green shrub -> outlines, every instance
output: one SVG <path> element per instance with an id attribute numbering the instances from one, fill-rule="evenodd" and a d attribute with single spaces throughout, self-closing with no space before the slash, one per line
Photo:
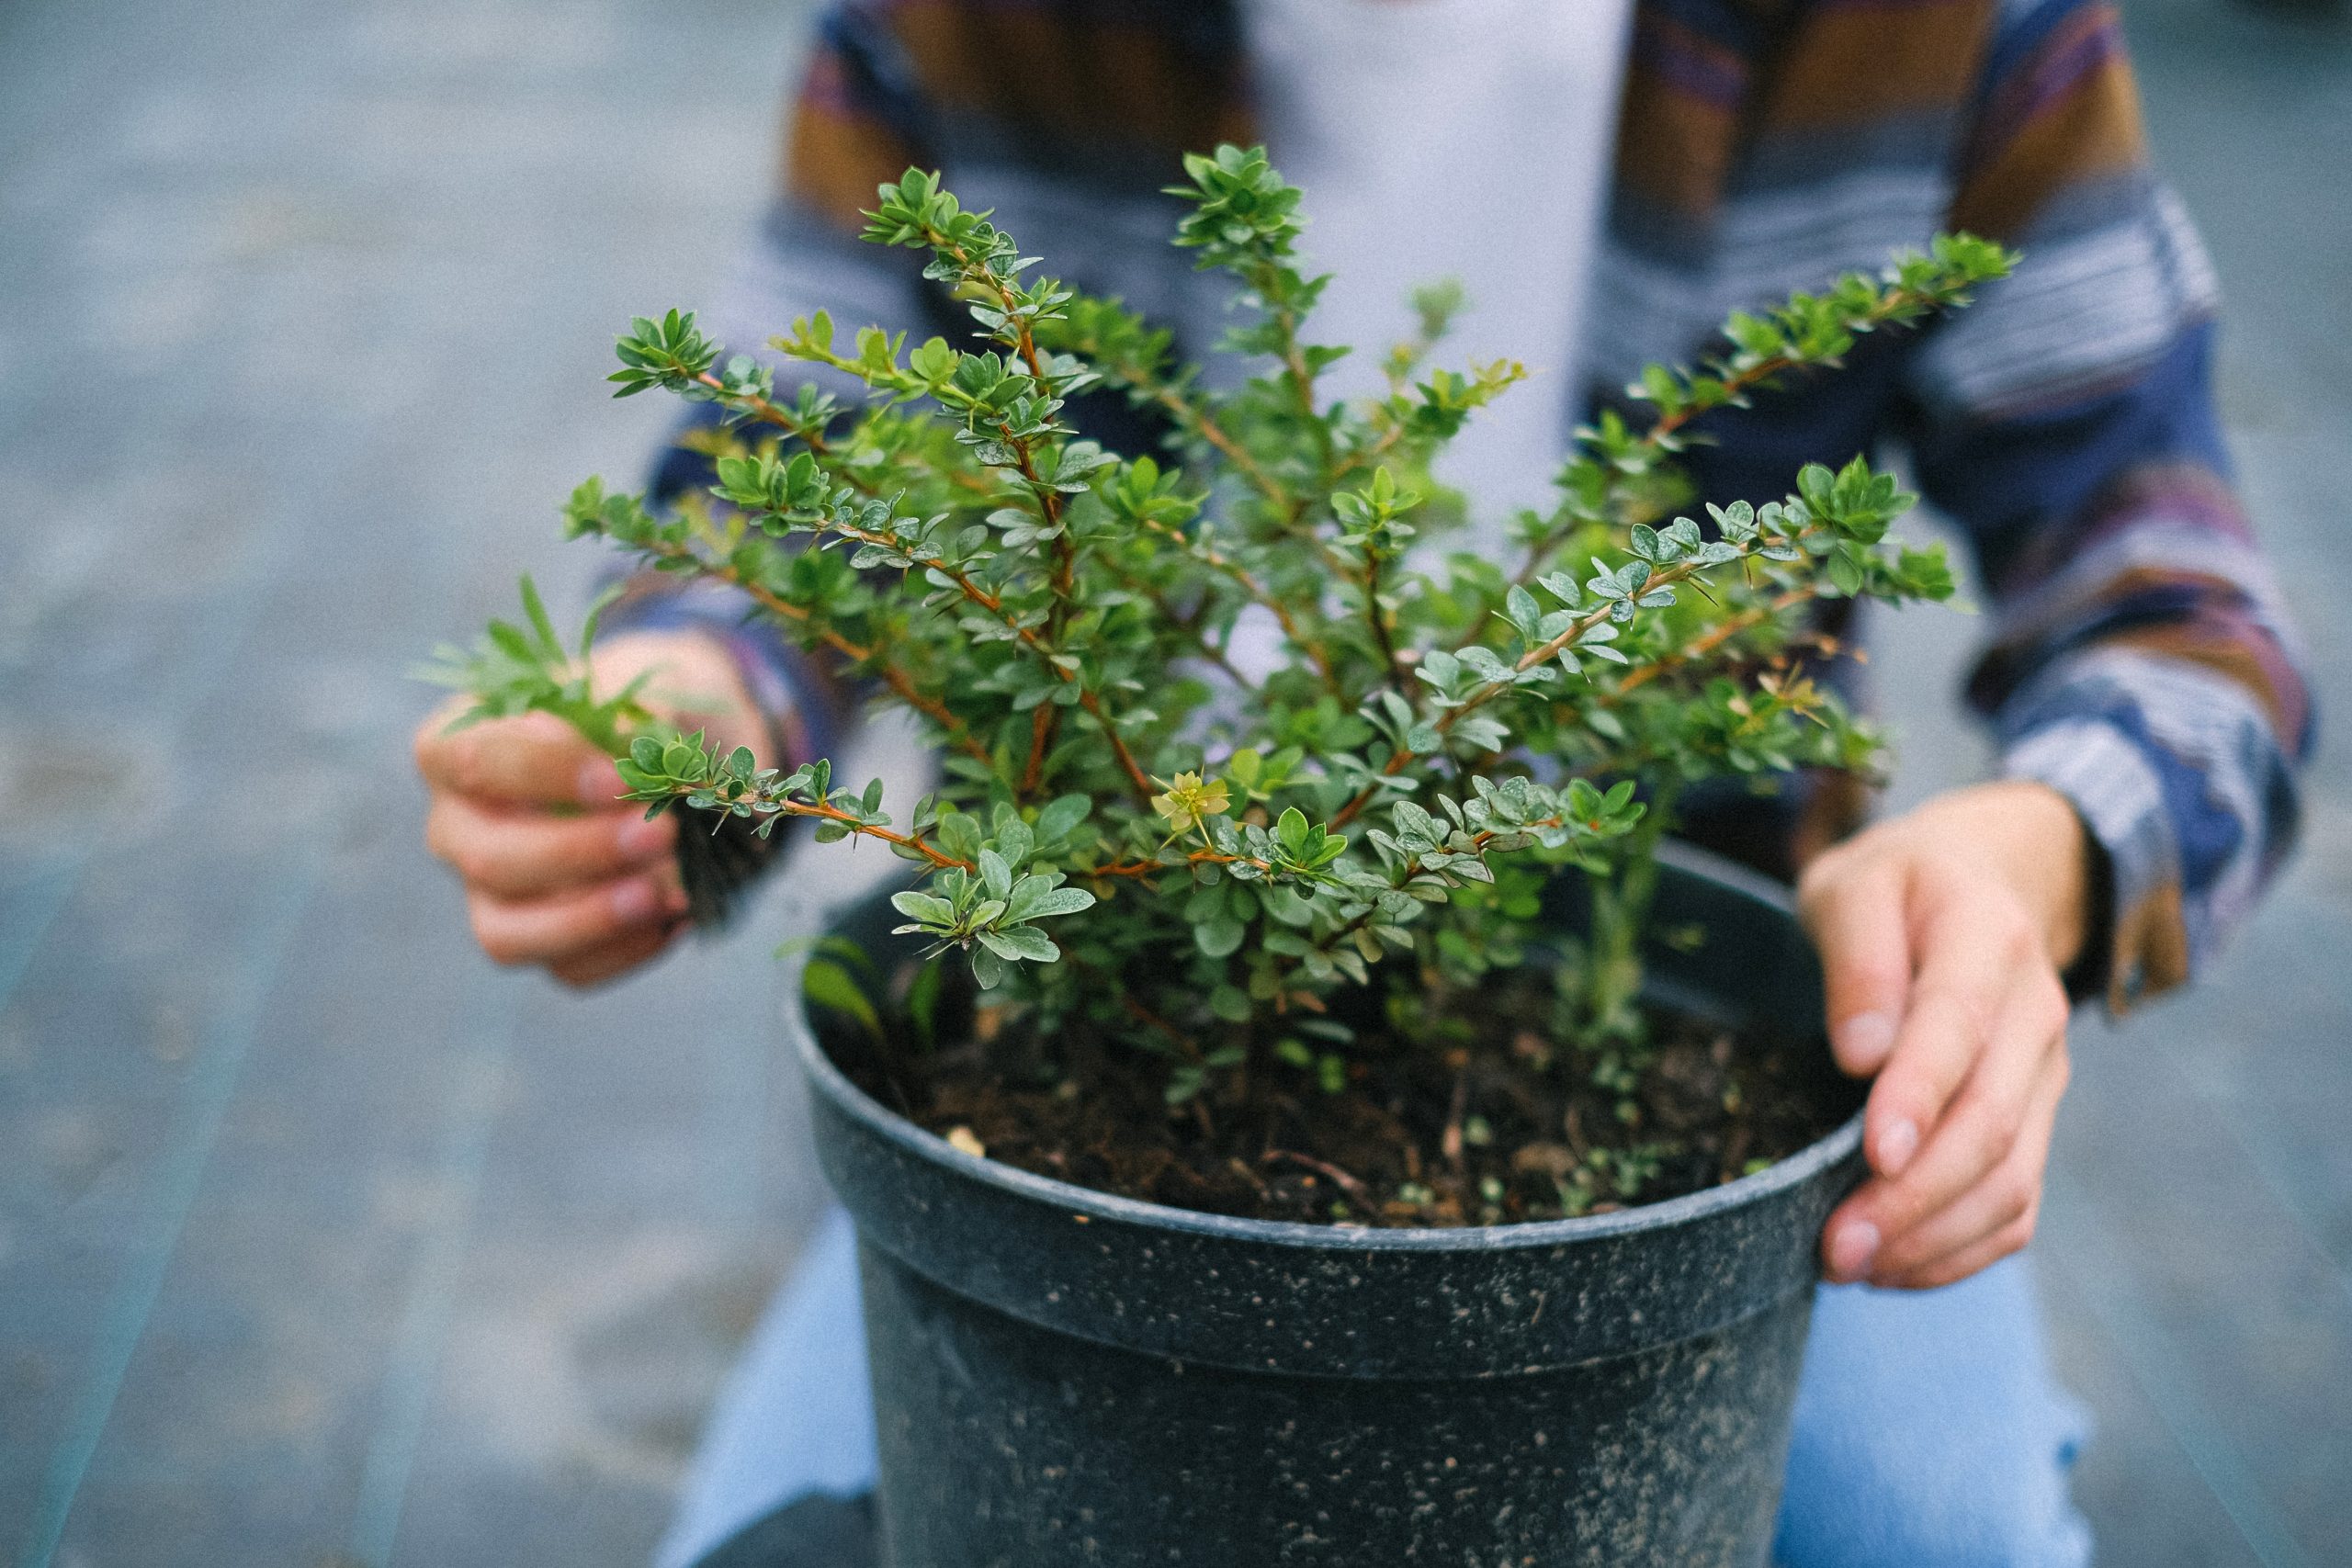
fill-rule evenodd
<path id="1" fill-rule="evenodd" d="M 883 840 L 921 879 L 895 900 L 912 931 L 967 958 L 979 986 L 1050 1026 L 1088 1018 L 1133 1043 L 1179 1100 L 1245 1065 L 1341 1080 L 1331 1052 L 1349 1032 L 1327 1021 L 1310 1048 L 1281 1019 L 1326 1019 L 1330 993 L 1383 976 L 1403 990 L 1469 987 L 1521 953 L 1544 881 L 1572 866 L 1600 880 L 1601 928 L 1575 971 L 1579 1026 L 1611 1038 L 1638 1034 L 1631 940 L 1652 851 L 1682 791 L 1707 778 L 1873 767 L 1879 741 L 1795 660 L 1815 599 L 1943 599 L 1952 587 L 1943 557 L 1886 537 L 1913 498 L 1863 457 L 1792 475 L 1795 493 L 1675 515 L 1690 499 L 1675 464 L 1698 419 L 1802 371 L 1836 366 L 1860 333 L 1915 321 L 2008 268 L 1999 247 L 1962 236 L 1725 326 L 1726 350 L 1700 371 L 1651 368 L 1628 391 L 1648 414 L 1579 430 L 1550 509 L 1511 521 L 1512 561 L 1441 552 L 1466 505 L 1432 478 L 1430 461 L 1474 414 L 1523 375 L 1517 363 L 1432 367 L 1458 290 L 1423 290 L 1419 335 L 1385 355 L 1385 393 L 1358 404 L 1324 398 L 1317 377 L 1347 350 L 1309 341 L 1320 278 L 1298 270 L 1299 197 L 1255 150 L 1188 158 L 1177 243 L 1232 280 L 1238 321 L 1221 347 L 1255 372 L 1227 392 L 1170 360 L 1170 336 L 1123 307 L 1043 277 L 1011 238 L 918 170 L 882 188 L 865 238 L 919 251 L 978 324 L 975 348 L 801 319 L 771 344 L 787 360 L 832 368 L 868 389 L 854 410 L 811 386 L 780 399 L 770 369 L 707 340 L 688 313 L 638 321 L 619 344 L 619 396 L 656 388 L 721 406 L 714 488 L 663 514 L 591 479 L 570 501 L 570 534 L 602 538 L 663 570 L 732 582 L 794 637 L 916 714 L 944 757 L 943 783 L 909 809 L 836 783 L 827 760 L 780 772 L 658 731 L 624 694 L 596 705 L 540 613 L 451 671 L 495 713 L 545 706 L 605 737 L 624 718 L 639 730 L 619 762 L 632 799 Z M 1167 421 L 1170 455 L 1110 453 L 1070 428 L 1067 400 L 1087 387 L 1111 388 Z M 1279 635 L 1275 668 L 1244 669 L 1232 640 L 1246 618 Z"/>

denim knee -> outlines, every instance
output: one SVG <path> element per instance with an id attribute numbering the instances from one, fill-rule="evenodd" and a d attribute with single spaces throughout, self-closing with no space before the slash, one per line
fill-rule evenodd
<path id="1" fill-rule="evenodd" d="M 2090 1533 L 2068 1495 L 2069 1472 L 2086 1427 L 2079 1408 L 2056 1384 L 2046 1365 L 2029 1271 L 2018 1259 L 1943 1291 L 1912 1293 L 1826 1287 L 1818 1300 L 1792 1435 L 1775 1558 L 1784 1568 L 2082 1568 L 2090 1559 Z"/>

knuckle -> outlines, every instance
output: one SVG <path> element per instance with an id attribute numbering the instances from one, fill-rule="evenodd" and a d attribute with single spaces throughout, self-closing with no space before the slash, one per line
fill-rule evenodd
<path id="1" fill-rule="evenodd" d="M 458 849 L 449 859 L 461 879 L 469 886 L 488 886 L 499 880 L 501 863 L 495 852 L 486 846 L 469 843 Z"/>
<path id="2" fill-rule="evenodd" d="M 446 821 L 439 831 L 439 844 L 433 845 L 434 830 L 429 819 L 427 837 L 435 853 L 454 870 L 461 881 L 469 886 L 478 886 L 492 881 L 496 871 L 496 852 L 477 835 L 464 832 Z"/>
<path id="3" fill-rule="evenodd" d="M 1999 918 L 1999 939 L 2011 955 L 2022 957 L 2037 955 L 2043 945 L 2041 931 L 2026 908 L 2013 901 L 2004 901 Z"/>
<path id="4" fill-rule="evenodd" d="M 491 908 L 479 900 L 474 900 L 469 912 L 470 930 L 479 948 L 494 963 L 506 966 L 514 966 L 527 962 L 527 955 L 510 927 Z"/>
<path id="5" fill-rule="evenodd" d="M 2041 1039 L 2049 1040 L 2064 1037 L 2071 1016 L 2071 1010 L 2063 986 L 2053 973 L 2046 973 L 2036 986 L 2030 1018 Z"/>
<path id="6" fill-rule="evenodd" d="M 2003 1183 L 1997 1213 L 2004 1226 L 2022 1222 L 2029 1224 L 2036 1206 L 2039 1183 L 2029 1176 L 2019 1175 L 2012 1177 Z"/>
<path id="7" fill-rule="evenodd" d="M 453 743 L 443 755 L 443 773 L 451 790 L 469 798 L 487 795 L 490 773 L 481 745 L 475 739 L 469 738 Z"/>
<path id="8" fill-rule="evenodd" d="M 426 816 L 424 831 L 424 843 L 429 854 L 454 867 L 458 865 L 454 830 L 445 806 L 437 800 Z"/>
<path id="9" fill-rule="evenodd" d="M 1860 852 L 1851 842 L 1828 849 L 1808 863 L 1800 874 L 1796 891 L 1801 919 L 1815 922 L 1827 914 L 1833 906 L 1851 893 L 1857 885 L 1861 865 Z"/>
<path id="10" fill-rule="evenodd" d="M 1997 1037 L 1997 1031 L 1994 998 L 1976 995 L 1962 995 L 1954 998 L 1954 1010 L 1962 1037 L 1969 1049 L 1971 1062 L 1994 1047 Z"/>
<path id="11" fill-rule="evenodd" d="M 1962 1136 L 1961 1147 L 1974 1169 L 1981 1171 L 1992 1170 L 2007 1161 L 2017 1145 L 2018 1128 L 2014 1121 L 1986 1113 L 1980 1109 L 1954 1130 Z"/>
<path id="12" fill-rule="evenodd" d="M 1982 998 L 1945 982 L 1922 994 L 1916 1010 L 1925 1015 L 1928 1026 L 1947 1034 L 1963 1050 L 1963 1055 L 1954 1059 L 1954 1066 L 1962 1066 L 1983 1051 L 1991 1039 L 1988 1011 Z"/>

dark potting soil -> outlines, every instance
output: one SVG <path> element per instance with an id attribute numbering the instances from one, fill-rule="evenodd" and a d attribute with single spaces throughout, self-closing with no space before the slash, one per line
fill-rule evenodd
<path id="1" fill-rule="evenodd" d="M 1062 1036 L 1048 1059 L 1020 1020 L 1000 1021 L 982 1009 L 959 1045 L 916 1051 L 898 1029 L 888 1044 L 835 1045 L 836 1062 L 869 1096 L 967 1150 L 1036 1174 L 1168 1206 L 1257 1219 L 1419 1227 L 1542 1221 L 1652 1202 L 1719 1185 L 1800 1151 L 1837 1128 L 1860 1103 L 1860 1089 L 1834 1074 L 1820 1043 L 1740 1037 L 1683 1013 L 1652 1011 L 1645 1049 L 1605 1055 L 1546 1040 L 1541 995 L 1524 995 L 1479 996 L 1448 1047 L 1364 1041 L 1348 1049 L 1345 1087 L 1327 1093 L 1316 1072 L 1272 1061 L 1220 1076 L 1212 1089 L 1171 1106 L 1162 1058 L 1140 1056 L 1132 1045 Z"/>

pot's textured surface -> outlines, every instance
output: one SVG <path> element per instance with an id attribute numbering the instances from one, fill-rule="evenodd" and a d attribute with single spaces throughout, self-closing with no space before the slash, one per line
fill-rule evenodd
<path id="1" fill-rule="evenodd" d="M 1058 1564 L 1381 1562 L 1500 1566 L 1760 1564 L 1766 1556 L 1810 1306 L 1818 1226 L 1860 1174 L 1856 1122 L 1794 1158 L 1729 1186 L 1623 1213 L 1489 1229 L 1373 1231 L 1233 1220 L 1114 1198 L 970 1157 L 884 1111 L 845 1080 L 812 1040 L 806 1050 L 824 1168 L 857 1221 L 881 1450 L 880 1517 L 891 1568 L 1050 1568 Z M 1702 928 L 1696 948 L 1652 955 L 1658 989 L 1724 1018 L 1802 1029 L 1817 1025 L 1818 973 L 1778 890 L 1683 851 L 1664 865 L 1656 926 Z"/>

